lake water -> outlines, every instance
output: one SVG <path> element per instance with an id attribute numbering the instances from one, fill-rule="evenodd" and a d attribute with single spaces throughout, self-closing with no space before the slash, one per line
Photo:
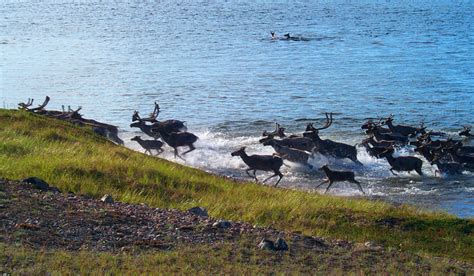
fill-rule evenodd
<path id="1" fill-rule="evenodd" d="M 60 109 L 61 105 L 82 106 L 84 116 L 119 125 L 126 140 L 137 133 L 128 127 L 134 109 L 146 115 L 153 110 L 153 101 L 159 101 L 162 111 L 159 118 L 185 120 L 189 129 L 199 136 L 198 149 L 187 156 L 186 164 L 226 175 L 243 178 L 243 163 L 237 158 L 230 158 L 231 151 L 245 144 L 250 153 L 271 153 L 271 149 L 258 145 L 258 139 L 264 129 L 271 130 L 277 121 L 293 133 L 301 132 L 310 120 L 321 125 L 324 112 L 335 112 L 334 125 L 320 134 L 324 137 L 355 144 L 365 137 L 359 126 L 368 118 L 396 114 L 395 122 L 417 125 L 422 121 L 431 128 L 456 133 L 463 124 L 474 124 L 474 2 L 426 1 L 323 2 L 315 1 L 57 1 L 35 4 L 22 1 L 3 1 L 0 5 L 0 107 L 15 108 L 17 103 L 33 96 L 39 104 L 47 94 L 52 97 L 50 108 Z M 310 162 L 316 166 L 329 162 L 334 168 L 354 169 L 369 197 L 397 202 L 407 202 L 434 209 L 441 209 L 463 217 L 474 217 L 474 177 L 471 172 L 458 177 L 434 177 L 434 167 L 424 164 L 425 177 L 408 174 L 392 176 L 386 161 L 370 158 L 360 150 L 359 157 L 365 166 L 361 168 L 345 161 L 337 161 L 318 156 Z M 317 171 L 294 167 L 285 169 L 281 187 L 312 190 L 323 176 Z M 348 196 L 359 195 L 356 187 L 341 182 L 330 193 Z M 270 40 L 270 31 L 305 37 L 307 41 Z M 173 159 L 169 148 L 163 157 Z M 128 146 L 138 149 L 136 144 L 127 142 Z"/>

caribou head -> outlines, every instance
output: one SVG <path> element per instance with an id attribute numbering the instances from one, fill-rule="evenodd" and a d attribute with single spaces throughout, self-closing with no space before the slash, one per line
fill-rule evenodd
<path id="1" fill-rule="evenodd" d="M 463 126 L 464 130 L 460 132 L 459 131 L 459 136 L 473 137 L 474 135 L 474 134 L 472 134 L 470 133 L 471 129 L 471 127 L 469 126 Z"/>
<path id="2" fill-rule="evenodd" d="M 285 132 L 285 128 L 281 127 L 280 124 L 276 123 L 275 124 L 275 130 L 271 132 L 269 132 L 265 130 L 262 134 L 262 136 L 269 137 L 273 137 L 277 136 L 281 138 L 287 137 L 286 136 L 284 132 Z"/>
<path id="3" fill-rule="evenodd" d="M 303 136 L 308 137 L 312 136 L 309 133 L 318 134 L 320 130 L 326 129 L 330 127 L 332 125 L 333 121 L 332 113 L 325 113 L 326 118 L 326 122 L 322 127 L 318 128 L 314 127 L 313 123 L 309 123 L 306 128 L 304 133 Z"/>
<path id="4" fill-rule="evenodd" d="M 160 110 L 159 104 L 156 101 L 155 104 L 154 112 L 150 113 L 149 117 L 145 118 L 141 118 L 138 111 L 135 110 L 132 116 L 132 122 L 138 121 L 141 122 L 157 122 L 157 119 L 156 119 L 159 114 Z"/>

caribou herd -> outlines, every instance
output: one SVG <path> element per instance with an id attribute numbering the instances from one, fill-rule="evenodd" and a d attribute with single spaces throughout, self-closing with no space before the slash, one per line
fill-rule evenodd
<path id="1" fill-rule="evenodd" d="M 360 127 L 368 136 L 355 146 L 320 137 L 320 131 L 329 128 L 333 123 L 333 113 L 325 113 L 325 123 L 320 127 L 315 127 L 314 123 L 309 123 L 301 134 L 286 135 L 284 127 L 277 123 L 274 132 L 263 131 L 262 138 L 258 141 L 264 146 L 271 146 L 275 152 L 271 155 L 247 155 L 245 146 L 233 152 L 230 156 L 239 156 L 248 167 L 245 172 L 257 182 L 257 171 L 274 172 L 264 182 L 274 177 L 280 177 L 274 185 L 278 185 L 283 176 L 280 170 L 285 161 L 303 165 L 311 170 L 313 166 L 308 162 L 317 154 L 337 159 L 348 159 L 357 166 L 363 167 L 357 156 L 357 147 L 364 149 L 370 156 L 386 160 L 390 166 L 390 172 L 414 172 L 423 176 L 422 168 L 424 161 L 436 166 L 435 174 L 455 175 L 474 170 L 474 147 L 465 145 L 464 141 L 471 139 L 473 135 L 469 126 L 465 126 L 456 139 L 443 132 L 428 131 L 424 124 L 418 126 L 394 125 L 394 115 L 376 120 L 368 120 Z M 130 127 L 138 128 L 152 140 L 146 140 L 137 135 L 130 140 L 137 142 L 147 153 L 152 154 L 153 149 L 158 155 L 164 151 L 162 147 L 166 144 L 173 149 L 175 158 L 181 158 L 195 149 L 194 143 L 198 140 L 197 136 L 188 132 L 184 122 L 179 120 L 157 120 L 160 110 L 159 104 L 155 102 L 155 107 L 152 113 L 146 118 L 142 118 L 136 110 L 133 114 Z M 90 127 L 98 134 L 104 136 L 118 144 L 124 143 L 118 136 L 117 127 L 92 120 L 83 118 L 79 113 L 81 107 L 75 110 L 68 107 L 67 112 L 63 106 L 63 111 L 46 111 L 45 108 L 50 99 L 46 97 L 45 101 L 37 107 L 32 107 L 34 101 L 29 98 L 27 103 L 19 103 L 20 109 Z M 339 181 L 346 181 L 357 184 L 358 188 L 363 192 L 361 185 L 355 178 L 354 172 L 331 170 L 327 164 L 319 169 L 325 173 L 328 178 L 316 187 L 329 182 L 326 193 L 333 183 Z M 411 155 L 401 156 L 394 154 L 402 148 L 412 153 Z M 179 150 L 182 146 L 189 148 L 180 154 Z"/>
<path id="2" fill-rule="evenodd" d="M 258 141 L 264 146 L 271 146 L 275 152 L 271 155 L 248 155 L 244 146 L 233 152 L 230 156 L 239 156 L 248 167 L 245 172 L 258 183 L 256 171 L 264 171 L 274 173 L 270 177 L 266 178 L 263 182 L 277 176 L 279 177 L 274 186 L 278 185 L 283 176 L 280 170 L 286 161 L 302 165 L 310 169 L 314 168 L 309 162 L 315 154 L 319 154 L 336 159 L 348 159 L 357 166 L 364 166 L 357 158 L 357 147 L 362 147 L 370 156 L 386 160 L 390 166 L 390 172 L 396 176 L 396 172 L 415 172 L 422 176 L 423 159 L 437 167 L 436 173 L 451 174 L 461 174 L 466 170 L 474 170 L 474 150 L 472 146 L 465 146 L 461 140 L 457 141 L 442 132 L 426 131 L 426 127 L 422 123 L 419 127 L 393 124 L 394 115 L 379 119 L 377 123 L 370 119 L 361 126 L 368 137 L 355 146 L 320 137 L 320 131 L 329 128 L 333 123 L 333 113 L 325 113 L 325 123 L 320 127 L 315 127 L 314 123 L 309 123 L 301 134 L 286 135 L 284 127 L 277 123 L 274 131 L 263 131 L 262 138 Z M 183 122 L 176 120 L 156 121 L 159 113 L 159 105 L 155 102 L 155 109 L 148 118 L 141 118 L 136 110 L 133 115 L 131 127 L 138 127 L 146 134 L 156 140 L 143 140 L 139 137 L 134 138 L 146 151 L 151 153 L 151 148 L 161 152 L 163 143 L 156 139 L 160 138 L 174 150 L 175 157 L 182 158 L 178 151 L 178 147 L 186 146 L 190 149 L 181 154 L 183 155 L 195 149 L 193 144 L 199 137 L 187 132 Z M 326 193 L 333 183 L 339 181 L 347 181 L 356 184 L 361 192 L 365 193 L 360 184 L 355 178 L 354 172 L 331 170 L 327 164 L 319 169 L 325 173 L 328 178 L 316 187 L 329 182 Z M 394 156 L 395 151 L 402 148 L 412 149 L 415 156 Z M 472 137 L 469 126 L 465 126 L 463 131 L 459 132 L 460 137 Z"/>

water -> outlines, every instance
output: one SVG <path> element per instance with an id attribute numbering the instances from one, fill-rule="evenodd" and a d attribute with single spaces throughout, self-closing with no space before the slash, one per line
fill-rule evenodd
<path id="1" fill-rule="evenodd" d="M 336 113 L 334 125 L 321 133 L 323 137 L 354 144 L 364 137 L 359 127 L 367 118 L 396 113 L 395 122 L 418 124 L 422 121 L 431 128 L 455 133 L 464 124 L 473 124 L 474 88 L 474 2 L 422 1 L 418 3 L 393 1 L 389 2 L 338 3 L 290 1 L 142 1 L 119 3 L 115 1 L 53 1 L 48 3 L 34 4 L 21 1 L 3 1 L 0 8 L 0 107 L 14 108 L 17 103 L 33 96 L 40 103 L 46 94 L 53 97 L 49 107 L 58 109 L 63 105 L 82 106 L 86 116 L 116 124 L 122 128 L 124 137 L 128 138 L 136 134 L 128 127 L 133 109 L 146 114 L 152 111 L 154 101 L 158 100 L 162 108 L 161 119 L 174 118 L 186 121 L 189 129 L 200 137 L 197 150 L 186 157 L 186 164 L 230 176 L 243 177 L 243 163 L 237 158 L 231 158 L 229 152 L 247 144 L 249 153 L 272 153 L 269 148 L 260 146 L 257 141 L 263 129 L 271 130 L 274 122 L 279 122 L 291 132 L 300 132 L 308 121 L 322 122 L 324 111 Z M 397 202 L 407 202 L 434 209 L 441 209 L 463 217 L 474 217 L 474 176 L 470 173 L 457 177 L 434 177 L 434 168 L 425 163 L 423 179 L 412 174 L 390 175 L 386 161 L 372 159 L 359 150 L 359 157 L 365 166 L 360 168 L 346 161 L 329 160 L 317 155 L 311 162 L 315 167 L 327 162 L 335 167 L 355 170 L 369 196 Z M 281 186 L 311 190 L 323 178 L 320 173 L 303 168 L 285 168 Z M 269 31 L 303 36 L 310 41 L 271 41 Z M 359 195 L 355 186 L 337 183 L 331 193 L 347 196 Z M 169 149 L 163 156 L 172 159 Z M 138 148 L 134 143 L 127 143 L 129 147 Z"/>

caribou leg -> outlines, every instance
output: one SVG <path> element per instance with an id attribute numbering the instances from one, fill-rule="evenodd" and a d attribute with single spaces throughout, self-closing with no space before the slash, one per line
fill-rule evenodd
<path id="1" fill-rule="evenodd" d="M 328 186 L 326 190 L 325 191 L 325 195 L 327 193 L 329 189 L 332 185 L 334 182 L 332 181 L 330 181 Z"/>
<path id="2" fill-rule="evenodd" d="M 175 158 L 178 157 L 183 160 L 186 160 L 178 154 L 178 149 L 176 148 L 174 148 L 174 156 Z"/>
<path id="3" fill-rule="evenodd" d="M 315 189 L 316 189 L 322 185 L 330 181 L 328 180 L 330 179 L 325 179 L 327 180 L 322 181 L 320 184 L 315 187 Z"/>
<path id="4" fill-rule="evenodd" d="M 423 174 L 421 170 L 421 169 L 418 168 L 414 170 L 421 176 L 423 176 Z"/>
<path id="5" fill-rule="evenodd" d="M 392 174 L 397 176 L 397 174 L 392 170 L 394 169 L 391 169 L 389 170 L 393 173 Z"/>
<path id="6" fill-rule="evenodd" d="M 254 178 L 257 183 L 258 181 L 258 180 L 256 176 L 256 170 L 255 170 L 251 168 L 250 168 L 246 170 L 246 174 L 247 173 L 249 177 Z M 251 171 L 252 171 L 253 170 L 254 175 L 252 175 L 248 172 Z"/>
<path id="7" fill-rule="evenodd" d="M 194 150 L 195 150 L 195 148 L 193 144 L 189 145 L 189 150 L 181 154 L 184 155 Z"/>
<path id="8" fill-rule="evenodd" d="M 349 181 L 358 185 L 358 187 L 363 194 L 365 194 L 365 193 L 362 188 L 360 182 L 357 182 L 359 181 L 352 179 L 354 180 L 351 180 Z"/>
<path id="9" fill-rule="evenodd" d="M 280 176 L 278 175 L 280 174 L 276 173 L 275 174 L 267 178 L 263 181 L 261 182 L 264 183 L 268 180 L 276 176 Z M 278 185 L 278 182 L 277 183 Z"/>
<path id="10" fill-rule="evenodd" d="M 364 166 L 363 163 L 360 162 L 357 158 L 356 156 L 354 159 L 351 158 L 353 162 L 361 166 Z"/>
<path id="11" fill-rule="evenodd" d="M 283 173 L 282 175 L 281 172 L 277 171 L 279 172 L 277 172 L 279 176 L 279 179 L 274 186 L 275 188 L 277 186 L 283 177 Z"/>

